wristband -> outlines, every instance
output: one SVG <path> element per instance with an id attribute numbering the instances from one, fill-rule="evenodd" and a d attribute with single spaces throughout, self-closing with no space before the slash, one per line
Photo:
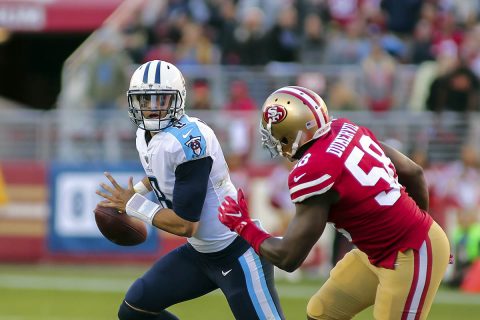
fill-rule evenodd
<path id="1" fill-rule="evenodd" d="M 151 225 L 154 217 L 157 212 L 161 209 L 161 206 L 149 200 L 145 197 L 139 193 L 135 193 L 129 200 L 126 205 L 126 213 L 130 216 L 137 218 Z"/>
<path id="2" fill-rule="evenodd" d="M 143 182 L 144 181 L 139 181 L 133 188 L 135 192 L 141 194 L 141 195 L 145 195 L 149 193 L 150 191 L 145 185 Z"/>
<path id="3" fill-rule="evenodd" d="M 250 244 L 257 254 L 260 254 L 260 247 L 263 242 L 264 241 L 272 236 L 268 233 L 260 229 L 255 223 L 251 222 L 249 222 L 241 229 L 239 234 L 243 238 Z"/>

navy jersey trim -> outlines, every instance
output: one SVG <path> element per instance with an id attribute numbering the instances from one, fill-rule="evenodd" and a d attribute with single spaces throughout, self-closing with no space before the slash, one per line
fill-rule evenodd
<path id="1" fill-rule="evenodd" d="M 176 178 L 173 193 L 173 209 L 177 215 L 186 220 L 193 222 L 199 221 L 207 192 L 209 178 L 213 163 L 213 159 L 210 157 L 204 157 L 199 159 L 182 163 L 176 168 L 175 173 Z"/>

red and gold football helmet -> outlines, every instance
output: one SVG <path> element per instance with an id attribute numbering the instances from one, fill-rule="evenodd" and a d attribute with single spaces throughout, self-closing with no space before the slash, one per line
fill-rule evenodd
<path id="1" fill-rule="evenodd" d="M 324 135 L 330 130 L 330 120 L 327 107 L 321 97 L 313 91 L 303 87 L 297 86 L 287 86 L 274 91 L 266 100 L 262 108 L 262 119 L 260 127 L 260 131 L 262 136 L 262 145 L 270 151 L 273 157 L 279 155 L 286 157 L 292 161 L 299 148 L 308 142 Z"/>

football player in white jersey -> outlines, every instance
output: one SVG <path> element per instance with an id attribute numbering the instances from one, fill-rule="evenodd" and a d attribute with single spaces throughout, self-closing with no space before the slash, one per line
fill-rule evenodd
<path id="1" fill-rule="evenodd" d="M 140 159 L 147 176 L 134 186 L 131 178 L 127 188 L 120 186 L 110 174 L 105 173 L 112 185 L 100 184 L 104 191 L 96 192 L 105 198 L 103 206 L 116 208 L 123 214 L 130 215 L 167 232 L 186 237 L 187 243 L 162 257 L 141 277 L 135 281 L 126 294 L 118 313 L 120 320 L 157 319 L 179 319 L 165 309 L 174 304 L 199 297 L 220 288 L 225 295 L 235 319 L 284 319 L 273 281 L 273 266 L 264 259 L 259 257 L 247 242 L 223 225 L 217 218 L 217 208 L 226 196 L 235 196 L 236 191 L 231 182 L 227 165 L 220 145 L 212 129 L 203 122 L 184 113 L 186 91 L 184 78 L 176 66 L 164 61 L 154 60 L 141 65 L 132 76 L 128 92 L 129 118 L 138 126 L 136 144 Z M 153 202 L 143 196 L 153 189 L 159 201 Z"/>

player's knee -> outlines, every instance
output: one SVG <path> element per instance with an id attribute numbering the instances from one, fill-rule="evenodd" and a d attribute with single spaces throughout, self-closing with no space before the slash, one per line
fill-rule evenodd
<path id="1" fill-rule="evenodd" d="M 318 296 L 313 296 L 309 301 L 307 305 L 307 316 L 309 320 L 343 320 L 350 319 L 353 317 L 342 312 L 336 312 L 336 310 L 329 308 L 329 304 L 324 301 Z"/>
<path id="2" fill-rule="evenodd" d="M 309 301 L 307 305 L 307 315 L 309 319 L 327 319 L 323 317 L 321 317 L 325 315 L 325 309 L 321 300 L 319 299 L 313 299 L 313 296 Z"/>
<path id="3" fill-rule="evenodd" d="M 179 318 L 169 312 L 165 310 L 158 313 L 151 313 L 136 309 L 124 301 L 123 301 L 120 307 L 118 312 L 118 316 L 119 320 L 179 320 Z"/>
<path id="4" fill-rule="evenodd" d="M 118 316 L 120 320 L 150 319 L 156 319 L 147 313 L 142 312 L 138 309 L 132 307 L 132 305 L 136 305 L 141 299 L 144 290 L 143 279 L 139 278 L 132 284 L 127 293 L 125 299 L 122 303 L 119 309 Z"/>
<path id="5" fill-rule="evenodd" d="M 156 315 L 148 314 L 132 308 L 124 301 L 123 301 L 120 307 L 118 312 L 118 316 L 119 320 L 151 320 L 156 319 Z"/>
<path id="6" fill-rule="evenodd" d="M 139 278 L 131 285 L 126 294 L 125 300 L 131 303 L 135 304 L 141 300 L 144 295 L 145 288 L 144 284 L 144 280 L 141 278 Z"/>

